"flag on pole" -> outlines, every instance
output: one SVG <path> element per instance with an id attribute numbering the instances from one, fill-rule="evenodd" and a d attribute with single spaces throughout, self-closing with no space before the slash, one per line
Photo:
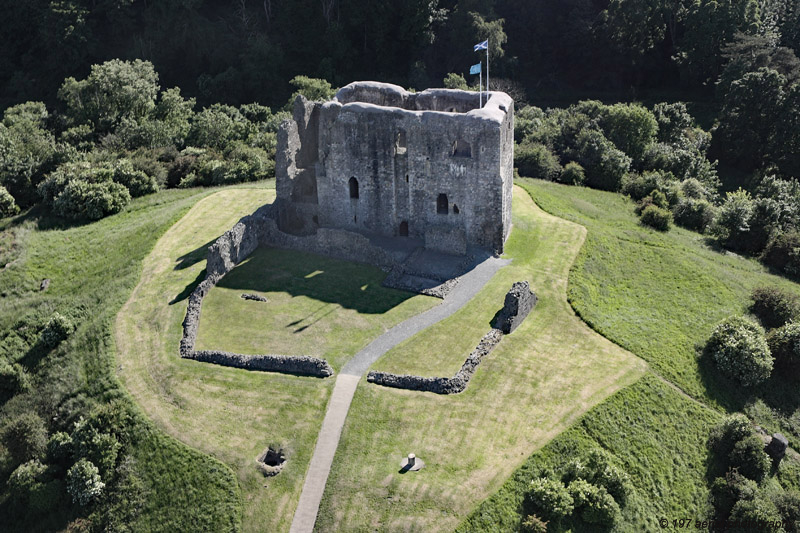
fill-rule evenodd
<path id="1" fill-rule="evenodd" d="M 475 45 L 474 46 L 474 51 L 484 50 L 488 50 L 488 39 L 484 41 Z"/>
<path id="2" fill-rule="evenodd" d="M 482 72 L 481 67 L 481 63 L 477 63 L 479 64 L 472 65 L 470 68 L 470 74 L 472 75 L 479 74 Z"/>

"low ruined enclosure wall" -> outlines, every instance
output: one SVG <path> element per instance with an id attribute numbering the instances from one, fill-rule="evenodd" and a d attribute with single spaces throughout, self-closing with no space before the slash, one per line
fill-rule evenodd
<path id="1" fill-rule="evenodd" d="M 222 278 L 256 249 L 262 239 L 266 221 L 270 221 L 271 206 L 265 206 L 251 215 L 244 217 L 230 230 L 226 232 L 209 247 L 208 253 L 206 278 L 196 287 L 189 297 L 186 316 L 183 322 L 183 334 L 180 344 L 180 356 L 184 358 L 226 366 L 250 370 L 275 372 L 318 377 L 327 377 L 333 374 L 333 368 L 323 359 L 307 356 L 293 356 L 266 354 L 248 355 L 213 350 L 194 351 L 196 341 L 203 300 L 208 293 Z"/>
<path id="2" fill-rule="evenodd" d="M 496 326 L 483 336 L 476 348 L 467 358 L 461 368 L 452 378 L 438 377 L 424 377 L 412 375 L 405 375 L 373 371 L 368 374 L 368 382 L 389 387 L 442 394 L 450 394 L 459 393 L 465 390 L 483 358 L 490 353 L 501 340 L 505 334 L 514 330 L 527 316 L 537 302 L 537 296 L 530 290 L 528 281 L 514 283 L 506 295 L 503 308 L 498 313 L 497 323 L 509 330 L 500 329 Z"/>
<path id="3" fill-rule="evenodd" d="M 285 373 L 318 377 L 327 377 L 333 374 L 333 370 L 327 362 L 318 358 L 307 356 L 289 356 L 265 354 L 259 355 L 246 355 L 214 350 L 202 350 L 193 352 L 190 358 L 198 361 L 250 370 Z"/>
<path id="4" fill-rule="evenodd" d="M 469 356 L 460 369 L 452 378 L 436 377 L 424 377 L 412 375 L 402 375 L 373 371 L 368 374 L 368 382 L 389 387 L 442 394 L 452 394 L 459 393 L 465 390 L 481 361 L 499 343 L 503 336 L 502 332 L 496 329 L 492 329 L 483 337 L 476 348 Z"/>

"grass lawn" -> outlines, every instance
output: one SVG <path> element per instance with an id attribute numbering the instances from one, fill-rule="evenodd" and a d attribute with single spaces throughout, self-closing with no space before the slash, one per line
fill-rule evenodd
<path id="1" fill-rule="evenodd" d="M 167 436 L 136 410 L 114 375 L 114 344 L 112 334 L 114 318 L 140 277 L 142 260 L 152 249 L 158 238 L 209 191 L 196 189 L 165 191 L 134 200 L 122 213 L 88 224 L 68 223 L 37 209 L 17 218 L 0 221 L 0 264 L 11 263 L 0 271 L 0 356 L 23 365 L 31 379 L 30 390 L 0 401 L 0 423 L 19 413 L 34 411 L 48 422 L 50 432 L 71 431 L 75 422 L 96 407 L 114 400 L 130 406 L 135 414 L 123 428 L 131 437 L 124 452 L 135 459 L 135 472 L 147 494 L 141 507 L 132 511 L 131 530 L 152 532 L 185 530 L 234 531 L 240 527 L 242 506 L 233 471 L 218 461 Z M 0 482 L 0 528 L 4 531 L 58 531 L 74 519 L 66 492 L 43 513 L 25 512 L 21 521 L 10 518 L 20 514 L 7 512 L 9 503 L 6 483 Z M 40 331 L 55 310 L 68 316 L 79 326 L 59 348 L 43 353 L 33 348 Z M 52 279 L 48 291 L 40 291 L 38 284 L 45 278 Z"/>
<path id="2" fill-rule="evenodd" d="M 226 276 L 204 299 L 196 349 L 220 349 L 246 354 L 269 353 L 292 355 L 310 355 L 326 359 L 336 370 L 373 339 L 398 323 L 439 303 L 439 299 L 381 287 L 385 273 L 378 268 L 307 253 L 260 247 L 254 254 Z M 268 303 L 243 300 L 241 293 L 254 293 L 267 297 Z"/>
<path id="3" fill-rule="evenodd" d="M 708 490 L 705 477 L 709 456 L 706 444 L 709 429 L 721 419 L 720 414 L 685 397 L 649 372 L 643 379 L 619 392 L 590 411 L 577 423 L 530 457 L 496 493 L 480 505 L 457 529 L 457 533 L 518 532 L 521 520 L 532 512 L 524 498 L 531 481 L 549 471 L 557 472 L 571 460 L 586 456 L 589 450 L 599 448 L 611 453 L 616 465 L 630 475 L 633 491 L 625 506 L 615 531 L 657 531 L 661 529 L 658 523 L 659 518 L 704 518 L 708 516 Z M 572 531 L 596 531 L 583 524 L 573 524 Z"/>
<path id="4" fill-rule="evenodd" d="M 115 330 L 118 348 L 119 373 L 126 387 L 161 429 L 225 463 L 236 471 L 244 502 L 243 531 L 288 531 L 334 380 L 245 371 L 179 359 L 178 348 L 188 293 L 205 274 L 206 246 L 239 219 L 275 197 L 271 189 L 227 189 L 203 199 L 160 239 L 144 262 L 141 281 L 118 316 Z M 439 300 L 381 288 L 379 284 L 385 274 L 378 269 L 295 252 L 270 249 L 260 250 L 226 277 L 205 299 L 197 346 L 253 353 L 317 354 L 338 365 L 393 324 L 432 306 Z M 268 479 L 255 470 L 254 460 L 270 443 L 284 447 L 288 460 L 280 475 Z M 270 300 L 266 303 L 242 300 L 242 292 L 262 293 Z"/>
<path id="5" fill-rule="evenodd" d="M 464 394 L 445 396 L 378 387 L 362 381 L 354 397 L 317 520 L 318 531 L 451 531 L 476 504 L 503 484 L 510 474 L 532 453 L 568 427 L 588 409 L 621 388 L 634 382 L 646 371 L 644 362 L 593 332 L 574 313 L 566 300 L 567 275 L 585 237 L 585 228 L 542 212 L 522 189 L 514 189 L 514 227 L 506 250 L 513 263 L 501 269 L 474 300 L 448 319 L 428 329 L 384 355 L 374 369 L 437 375 L 452 375 L 488 328 L 513 281 L 528 280 L 541 299 L 533 312 L 514 333 L 506 337 L 482 363 Z M 421 472 L 399 474 L 399 462 L 408 452 L 414 452 L 428 465 Z"/>
<path id="6" fill-rule="evenodd" d="M 722 378 L 712 364 L 698 360 L 696 346 L 704 344 L 716 324 L 725 317 L 747 311 L 751 289 L 763 285 L 776 285 L 800 295 L 800 285 L 771 273 L 758 261 L 715 250 L 701 234 L 675 227 L 665 234 L 642 227 L 633 211 L 634 203 L 622 195 L 523 178 L 520 183 L 546 212 L 582 224 L 589 230 L 586 242 L 572 268 L 568 293 L 571 304 L 584 320 L 603 335 L 646 360 L 656 372 L 695 398 L 721 410 L 743 410 L 768 430 L 784 432 L 796 448 L 800 443 L 800 397 L 795 386 L 774 377 L 762 386 L 748 390 Z"/>

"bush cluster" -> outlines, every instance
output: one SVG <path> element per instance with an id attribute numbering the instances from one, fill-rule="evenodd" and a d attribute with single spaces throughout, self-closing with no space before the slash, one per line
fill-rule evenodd
<path id="1" fill-rule="evenodd" d="M 41 340 L 44 345 L 49 348 L 54 348 L 64 340 L 74 331 L 75 327 L 71 320 L 58 312 L 55 312 L 43 329 L 41 335 Z"/>
<path id="2" fill-rule="evenodd" d="M 0 185 L 0 218 L 13 216 L 19 213 L 19 209 L 13 197 L 6 188 Z"/>
<path id="3" fill-rule="evenodd" d="M 782 375 L 794 380 L 800 380 L 800 322 L 791 322 L 781 327 L 771 330 L 767 337 L 767 341 L 775 361 L 775 367 L 780 370 Z"/>
<path id="4" fill-rule="evenodd" d="M 764 329 L 758 324 L 752 320 L 741 316 L 730 316 L 715 327 L 706 345 L 706 349 L 722 372 L 745 387 L 750 387 L 761 383 L 770 377 L 773 366 L 773 359 L 766 341 Z"/>
<path id="5" fill-rule="evenodd" d="M 546 520 L 551 524 L 557 525 L 570 518 L 578 518 L 587 524 L 607 528 L 612 527 L 620 515 L 620 508 L 625 505 L 631 491 L 630 479 L 626 473 L 610 463 L 608 454 L 600 450 L 594 449 L 586 456 L 568 463 L 559 477 L 551 475 L 539 477 L 532 481 L 526 497 L 529 508 L 534 511 L 532 523 L 541 523 Z"/>

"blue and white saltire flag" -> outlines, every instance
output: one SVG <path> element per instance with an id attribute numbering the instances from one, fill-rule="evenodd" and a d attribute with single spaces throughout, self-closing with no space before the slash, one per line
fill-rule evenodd
<path id="1" fill-rule="evenodd" d="M 488 50 L 488 39 L 484 41 L 475 45 L 474 46 L 474 51 L 484 50 Z"/>
<path id="2" fill-rule="evenodd" d="M 481 72 L 481 63 L 477 63 L 479 64 L 472 65 L 470 68 L 470 73 L 471 75 L 480 74 Z"/>

